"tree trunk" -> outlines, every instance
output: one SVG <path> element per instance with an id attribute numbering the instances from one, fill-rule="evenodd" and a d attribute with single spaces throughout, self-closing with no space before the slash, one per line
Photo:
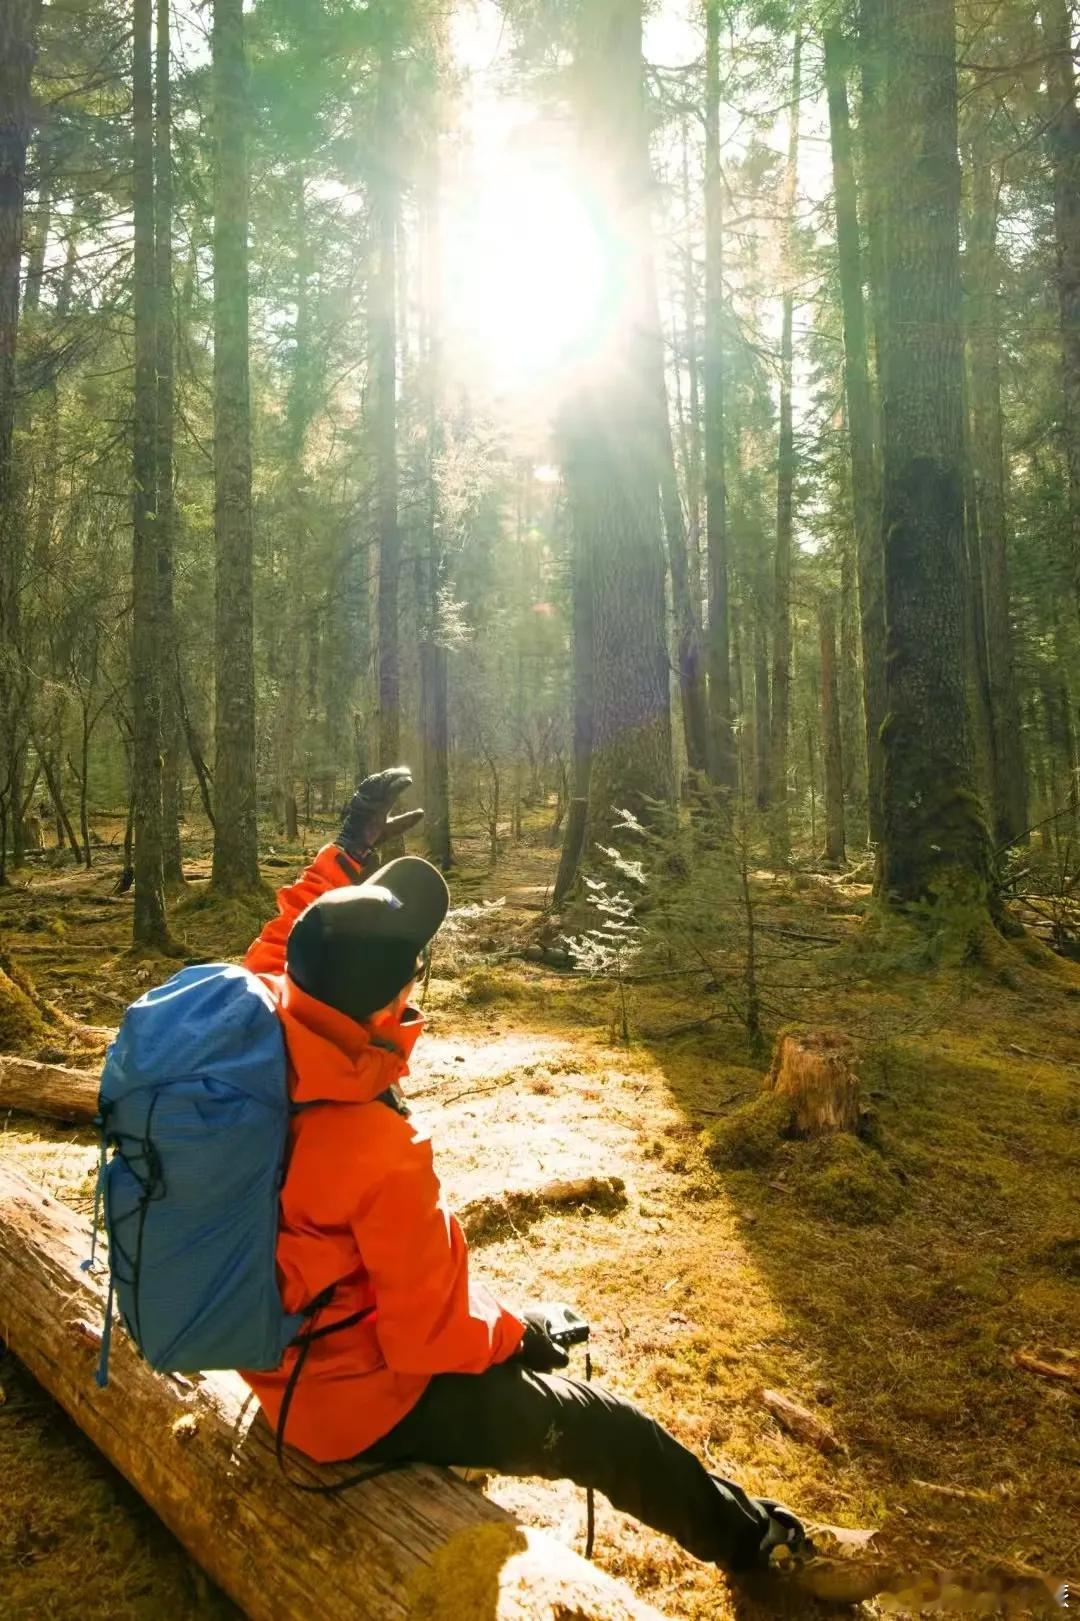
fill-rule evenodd
<path id="1" fill-rule="evenodd" d="M 793 382 L 794 249 L 801 83 L 801 34 L 795 37 L 788 152 L 783 201 L 784 281 L 782 316 L 779 442 L 778 453 L 777 517 L 773 614 L 773 669 L 770 726 L 770 858 L 775 864 L 784 865 L 790 858 L 790 834 L 787 778 L 792 646 L 791 587 L 794 541 L 794 503 L 795 459 L 792 388 Z"/>
<path id="2" fill-rule="evenodd" d="M 700 373 L 700 343 L 695 255 L 690 230 L 692 199 L 690 181 L 687 125 L 684 117 L 682 128 L 682 198 L 686 227 L 683 286 L 686 361 L 688 384 L 688 415 L 686 431 L 685 480 L 689 525 L 690 571 L 696 628 L 700 636 L 702 620 L 701 608 L 702 419 Z"/>
<path id="3" fill-rule="evenodd" d="M 249 114 L 242 0 L 214 0 L 212 45 L 214 120 L 214 454 L 216 559 L 215 764 L 214 774 L 215 824 L 212 882 L 222 892 L 254 888 L 258 883 L 253 615 L 253 562 L 248 325 L 248 178 L 246 140 Z"/>
<path id="4" fill-rule="evenodd" d="M 19 715 L 25 701 L 25 684 L 19 655 L 20 627 L 21 518 L 13 458 L 13 438 L 16 409 L 16 372 L 26 159 L 33 115 L 31 76 L 35 59 L 40 0 L 6 0 L 0 11 L 0 805 L 8 821 L 16 812 L 23 744 Z M 5 856 L 0 850 L 0 869 Z"/>
<path id="5" fill-rule="evenodd" d="M 729 791 L 736 783 L 736 766 L 731 707 L 728 528 L 727 517 L 725 406 L 726 374 L 724 335 L 723 280 L 724 219 L 723 178 L 720 163 L 720 73 L 719 66 L 721 11 L 720 0 L 705 0 L 706 19 L 705 162 L 705 202 L 706 256 L 704 385 L 705 403 L 704 457 L 705 461 L 706 540 L 708 563 L 708 620 L 707 643 L 712 781 Z"/>
<path id="6" fill-rule="evenodd" d="M 451 822 L 449 756 L 448 652 L 443 634 L 441 592 L 446 570 L 441 522 L 438 460 L 442 446 L 441 342 L 442 338 L 441 279 L 441 222 L 439 212 L 440 175 L 437 134 L 431 140 L 423 203 L 423 265 L 425 290 L 424 385 L 426 396 L 426 477 L 427 483 L 425 601 L 422 611 L 420 674 L 426 848 L 430 860 L 446 872 L 453 866 Z"/>
<path id="7" fill-rule="evenodd" d="M 754 641 L 755 802 L 759 811 L 766 811 L 770 801 L 770 743 L 771 729 L 769 675 L 769 652 L 767 631 L 764 619 L 765 609 L 760 600 L 755 606 Z"/>
<path id="8" fill-rule="evenodd" d="M 884 892 L 895 901 L 937 900 L 949 905 L 986 905 L 991 890 L 991 853 L 985 821 L 973 784 L 972 744 L 964 691 L 963 650 L 964 591 L 963 372 L 959 262 L 959 193 L 955 20 L 953 0 L 929 0 L 915 12 L 901 0 L 888 0 L 889 35 L 886 112 L 892 172 L 887 190 L 887 342 L 884 373 L 884 534 L 887 643 L 887 716 L 884 728 Z"/>
<path id="9" fill-rule="evenodd" d="M 973 781 L 984 806 L 993 806 L 996 796 L 995 735 L 992 717 L 989 653 L 986 630 L 985 587 L 971 429 L 969 392 L 965 370 L 963 411 L 964 523 L 963 579 L 964 607 L 964 665 L 973 756 Z"/>
<path id="10" fill-rule="evenodd" d="M 1050 102 L 1050 147 L 1053 167 L 1064 408 L 1062 424 L 1067 476 L 1073 578 L 1078 610 L 1080 606 L 1080 122 L 1073 54 L 1073 24 L 1068 0 L 1041 0 L 1040 10 L 1047 57 L 1046 73 Z"/>
<path id="11" fill-rule="evenodd" d="M 133 0 L 133 212 L 135 364 L 133 454 L 133 521 L 132 707 L 133 729 L 134 878 L 133 941 L 141 947 L 158 948 L 167 944 L 163 875 L 160 727 L 160 586 L 156 515 L 156 366 L 153 99 L 151 63 L 152 0 Z"/>
<path id="12" fill-rule="evenodd" d="M 396 406 L 397 369 L 396 236 L 399 207 L 397 172 L 397 116 L 393 28 L 386 13 L 382 15 L 383 40 L 378 71 L 376 119 L 379 145 L 377 182 L 374 187 L 373 208 L 377 263 L 372 291 L 373 417 L 377 492 L 376 496 L 379 560 L 378 591 L 378 638 L 379 765 L 383 770 L 398 764 L 400 749 L 399 587 L 401 563 L 401 544 L 399 523 Z"/>
<path id="13" fill-rule="evenodd" d="M 848 110 L 844 43 L 835 32 L 826 31 L 824 42 L 836 218 L 837 251 L 843 323 L 846 413 L 850 450 L 858 575 L 867 770 L 868 818 L 871 841 L 876 845 L 881 839 L 881 728 L 885 715 L 884 562 L 882 548 L 879 475 L 874 442 L 874 405 L 870 381 L 857 193 Z"/>
<path id="14" fill-rule="evenodd" d="M 648 819 L 651 803 L 673 798 L 671 732 L 663 559 L 655 452 L 655 376 L 648 333 L 651 297 L 649 192 L 640 185 L 647 146 L 639 0 L 591 0 L 581 10 L 575 66 L 576 106 L 583 161 L 591 174 L 621 296 L 608 337 L 611 356 L 603 378 L 584 382 L 567 414 L 565 470 L 576 524 L 585 528 L 592 578 L 594 704 L 588 842 L 609 843 L 617 811 L 624 807 Z"/>
<path id="15" fill-rule="evenodd" d="M 967 304 L 971 370 L 972 444 L 980 546 L 985 586 L 986 644 L 988 650 L 994 766 L 994 832 L 997 845 L 1006 846 L 1021 838 L 1028 826 L 1027 779 L 1015 670 L 1008 570 L 1008 522 L 1006 506 L 1000 372 L 999 303 L 1000 273 L 996 241 L 1000 179 L 990 165 L 976 157 L 972 172 L 972 203 L 968 249 L 970 284 Z"/>
<path id="16" fill-rule="evenodd" d="M 87 1225 L 8 1166 L 0 1165 L 0 1284 L 6 1341 L 13 1352 L 145 1499 L 191 1554 L 252 1621 L 302 1621 L 316 1605 L 321 1621 L 406 1621 L 407 1616 L 455 1617 L 474 1609 L 493 1621 L 528 1615 L 542 1621 L 572 1614 L 586 1621 L 658 1621 L 657 1614 L 562 1545 L 521 1529 L 502 1509 L 447 1472 L 420 1466 L 385 1474 L 338 1496 L 311 1494 L 298 1488 L 347 1476 L 349 1467 L 324 1468 L 290 1452 L 286 1480 L 277 1466 L 271 1430 L 252 1410 L 252 1396 L 233 1373 L 169 1377 L 152 1372 L 118 1327 L 113 1336 L 108 1386 L 96 1390 L 93 1379 L 105 1293 L 104 1282 L 80 1267 L 91 1240 Z"/>
<path id="17" fill-rule="evenodd" d="M 697 593 L 690 567 L 691 558 L 686 525 L 678 485 L 665 374 L 663 347 L 654 266 L 650 266 L 654 326 L 650 338 L 654 352 L 656 385 L 657 453 L 661 507 L 666 539 L 677 639 L 677 660 L 681 708 L 688 767 L 692 773 L 703 775 L 707 772 L 709 725 L 705 670 L 701 655 Z"/>
<path id="18" fill-rule="evenodd" d="M 824 599 L 819 610 L 819 630 L 821 665 L 821 748 L 824 765 L 825 860 L 839 865 L 845 861 L 845 816 L 842 742 L 836 660 L 836 629 L 832 600 Z"/>
<path id="19" fill-rule="evenodd" d="M 570 512 L 572 603 L 572 689 L 573 695 L 571 791 L 559 867 L 554 888 L 554 905 L 559 906 L 573 887 L 584 848 L 591 774 L 594 707 L 594 678 L 593 575 L 587 503 L 575 510 L 576 485 L 572 475 L 572 444 L 564 457 Z"/>
<path id="20" fill-rule="evenodd" d="M 155 204 L 156 360 L 156 532 L 158 585 L 160 696 L 163 879 L 170 888 L 183 883 L 180 837 L 182 736 L 175 684 L 171 678 L 177 640 L 174 600 L 175 506 L 173 484 L 175 318 L 173 293 L 170 35 L 170 0 L 156 0 L 154 172 Z"/>
<path id="21" fill-rule="evenodd" d="M 859 135 L 863 169 L 864 208 L 867 243 L 867 279 L 869 288 L 877 391 L 873 421 L 880 470 L 883 437 L 881 396 L 886 343 L 885 191 L 889 153 L 885 132 L 884 88 L 887 63 L 887 34 L 884 11 L 886 0 L 859 0 L 859 55 L 861 98 Z"/>
<path id="22" fill-rule="evenodd" d="M 859 648 L 860 622 L 854 535 L 846 525 L 840 541 L 840 593 L 838 685 L 841 723 L 845 816 L 849 844 L 861 852 L 869 837 L 868 820 L 867 738 Z"/>
<path id="23" fill-rule="evenodd" d="M 301 646 L 309 525 L 304 459 L 305 445 L 314 408 L 313 356 L 311 351 L 310 284 L 313 271 L 313 249 L 307 220 L 305 175 L 301 166 L 294 171 L 296 315 L 293 337 L 293 363 L 286 402 L 284 458 L 285 476 L 282 504 L 286 516 L 284 580 L 284 601 L 281 613 L 282 655 L 276 717 L 276 775 L 285 839 L 295 844 L 299 836 L 296 790 L 296 746 L 301 697 Z"/>

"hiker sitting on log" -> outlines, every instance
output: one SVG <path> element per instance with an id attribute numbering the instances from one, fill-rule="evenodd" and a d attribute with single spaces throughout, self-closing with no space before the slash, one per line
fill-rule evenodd
<path id="1" fill-rule="evenodd" d="M 278 899 L 280 912 L 249 950 L 245 963 L 271 989 L 285 1034 L 294 1114 L 281 1206 L 276 1268 L 286 1311 L 300 1311 L 333 1284 L 307 1345 L 291 1348 L 276 1371 L 244 1373 L 267 1414 L 289 1442 L 318 1461 L 361 1459 L 376 1466 L 423 1462 L 574 1481 L 601 1491 L 615 1507 L 672 1536 L 695 1556 L 733 1571 L 767 1566 L 772 1548 L 804 1541 L 801 1523 L 786 1509 L 713 1474 L 655 1421 L 619 1396 L 566 1376 L 567 1352 L 550 1339 L 542 1313 L 506 1309 L 469 1275 L 466 1238 L 443 1201 L 428 1136 L 398 1091 L 423 1020 L 409 1000 L 425 953 L 445 918 L 450 897 L 441 874 L 421 858 L 403 857 L 377 871 L 376 846 L 417 822 L 421 813 L 390 814 L 412 777 L 400 767 L 366 780 L 351 802 L 341 834 Z"/>

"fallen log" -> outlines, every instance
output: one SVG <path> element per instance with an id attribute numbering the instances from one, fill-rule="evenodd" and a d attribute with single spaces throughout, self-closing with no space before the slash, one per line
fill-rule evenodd
<path id="1" fill-rule="evenodd" d="M 477 1245 L 519 1232 L 552 1211 L 586 1208 L 608 1212 L 616 1211 L 626 1206 L 625 1184 L 620 1177 L 590 1177 L 552 1182 L 533 1189 L 509 1190 L 499 1194 L 470 1201 L 455 1211 L 470 1244 Z"/>
<path id="2" fill-rule="evenodd" d="M 93 1380 L 104 1301 L 104 1281 L 79 1269 L 89 1249 L 89 1226 L 0 1160 L 0 1337 L 152 1507 L 198 1562 L 254 1621 L 354 1621 L 357 1616 L 383 1621 L 423 1617 L 427 1621 L 552 1621 L 568 1615 L 587 1621 L 659 1621 L 658 1613 L 557 1541 L 517 1525 L 505 1511 L 447 1472 L 425 1467 L 389 1473 L 330 1498 L 303 1493 L 291 1482 L 324 1483 L 335 1475 L 292 1451 L 287 1481 L 277 1468 L 271 1431 L 235 1374 L 163 1377 L 146 1366 L 120 1328 L 114 1329 L 108 1387 L 99 1391 Z"/>
<path id="3" fill-rule="evenodd" d="M 765 1088 L 792 1103 L 794 1129 L 799 1136 L 814 1137 L 836 1131 L 856 1131 L 862 1111 L 859 1078 L 854 1069 L 852 1044 L 843 1033 L 829 1030 L 782 1032 L 778 1038 Z"/>
<path id="4" fill-rule="evenodd" d="M 12 1109 L 69 1123 L 91 1123 L 96 1116 L 99 1082 L 99 1073 L 0 1054 L 0 1109 Z"/>

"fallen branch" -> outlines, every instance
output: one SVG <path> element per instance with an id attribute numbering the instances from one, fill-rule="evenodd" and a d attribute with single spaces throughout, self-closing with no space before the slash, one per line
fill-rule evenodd
<path id="1" fill-rule="evenodd" d="M 12 1109 L 73 1124 L 91 1123 L 96 1117 L 99 1081 L 97 1073 L 0 1054 L 0 1108 Z"/>
<path id="2" fill-rule="evenodd" d="M 588 1178 L 555 1182 L 530 1190 L 516 1190 L 471 1201 L 458 1210 L 457 1214 L 470 1244 L 489 1242 L 505 1234 L 508 1227 L 514 1234 L 553 1211 L 564 1211 L 575 1208 L 590 1208 L 597 1211 L 612 1212 L 622 1209 L 626 1203 L 625 1185 L 620 1178 Z"/>
<path id="3" fill-rule="evenodd" d="M 1069 1351 L 1049 1351 L 1042 1357 L 1024 1349 L 1014 1352 L 1013 1362 L 1022 1369 L 1040 1376 L 1080 1384 L 1080 1354 Z M 1059 1360 L 1052 1362 L 1046 1360 L 1046 1356 L 1056 1356 Z"/>
<path id="4" fill-rule="evenodd" d="M 824 1454 L 840 1450 L 840 1441 L 826 1424 L 807 1409 L 779 1392 L 767 1389 L 762 1392 L 762 1402 L 773 1415 L 781 1427 L 796 1439 L 815 1448 Z"/>
<path id="5" fill-rule="evenodd" d="M 289 1481 L 277 1469 L 271 1432 L 237 1375 L 212 1373 L 196 1380 L 158 1376 L 141 1360 L 120 1328 L 114 1328 L 109 1385 L 100 1391 L 93 1380 L 104 1300 L 104 1281 L 79 1270 L 90 1240 L 88 1225 L 0 1162 L 0 1336 L 252 1621 L 355 1621 L 400 1621 L 422 1615 L 430 1621 L 456 1621 L 464 1615 L 483 1615 L 486 1621 L 549 1621 L 572 1615 L 586 1621 L 659 1621 L 656 1612 L 558 1542 L 518 1525 L 498 1506 L 444 1471 L 420 1466 L 380 1476 L 332 1497 L 304 1494 L 290 1480 L 323 1484 L 349 1469 L 319 1468 L 300 1454 L 289 1453 Z"/>

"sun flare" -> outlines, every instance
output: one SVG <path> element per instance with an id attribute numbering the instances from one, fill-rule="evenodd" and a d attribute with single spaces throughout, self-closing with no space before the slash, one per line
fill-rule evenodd
<path id="1" fill-rule="evenodd" d="M 498 392 L 555 388 L 602 346 L 606 311 L 611 307 L 612 262 L 602 228 L 587 191 L 577 183 L 564 155 L 538 153 L 525 143 L 510 141 L 501 150 L 484 153 L 482 184 L 471 184 L 447 222 L 445 307 L 448 319 Z"/>

